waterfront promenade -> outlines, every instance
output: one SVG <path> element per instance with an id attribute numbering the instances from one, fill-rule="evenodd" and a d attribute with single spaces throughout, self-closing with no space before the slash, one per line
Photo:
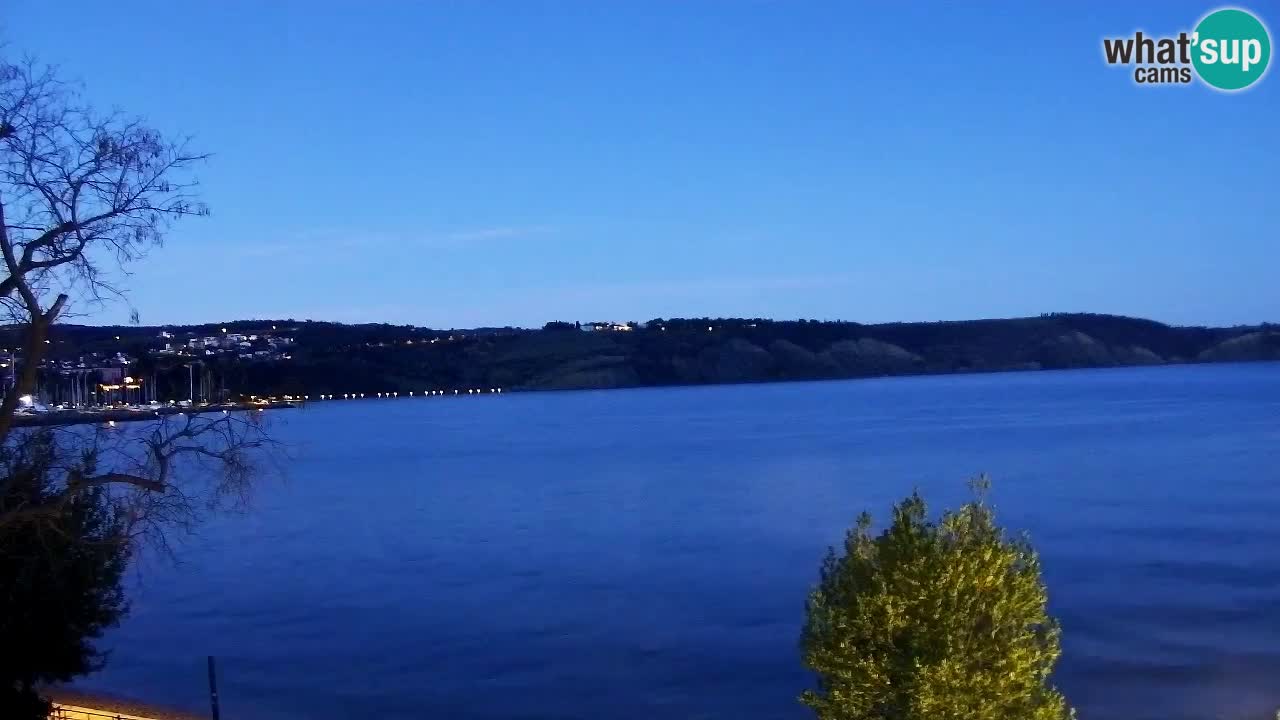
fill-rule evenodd
<path id="1" fill-rule="evenodd" d="M 296 408 L 302 405 L 301 401 L 263 401 L 185 406 L 176 405 L 92 408 L 57 410 L 15 416 L 15 427 L 37 427 L 91 424 L 145 421 L 161 417 L 189 414 L 201 414 L 264 411 L 270 409 Z"/>

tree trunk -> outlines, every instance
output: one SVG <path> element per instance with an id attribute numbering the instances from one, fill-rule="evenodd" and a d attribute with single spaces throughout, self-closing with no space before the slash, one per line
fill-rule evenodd
<path id="1" fill-rule="evenodd" d="M 23 366 L 11 391 L 0 404 L 0 442 L 4 441 L 12 428 L 20 396 L 31 393 L 36 383 L 39 366 L 45 355 L 48 323 L 43 315 L 37 315 L 24 332 Z"/>

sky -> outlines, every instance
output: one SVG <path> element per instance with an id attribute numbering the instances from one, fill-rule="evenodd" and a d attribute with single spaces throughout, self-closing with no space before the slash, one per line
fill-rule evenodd
<path id="1" fill-rule="evenodd" d="M 1280 77 L 1274 69 L 1245 93 L 1223 94 L 1202 86 L 1141 87 L 1102 59 L 1101 38 L 1188 30 L 1215 5 L 1195 2 L 945 3 L 941 2 L 671 1 L 342 2 L 2 0 L 0 38 L 8 54 L 29 53 L 59 67 L 97 107 L 125 110 L 213 155 L 198 173 L 211 216 L 175 225 L 162 248 L 130 268 L 128 303 L 76 308 L 93 323 L 126 323 L 133 308 L 145 324 L 284 318 L 427 325 L 432 327 L 539 326 L 548 320 L 645 320 L 656 317 L 735 316 L 882 322 L 1004 317 L 1079 310 L 1134 315 L 1179 324 L 1238 324 L 1280 320 L 1280 206 L 1275 179 L 1280 152 Z M 1245 4 L 1278 34 L 1280 1 Z"/>

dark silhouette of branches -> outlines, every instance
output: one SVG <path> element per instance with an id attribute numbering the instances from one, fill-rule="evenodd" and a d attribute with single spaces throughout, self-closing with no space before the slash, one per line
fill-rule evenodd
<path id="1" fill-rule="evenodd" d="M 73 297 L 93 303 L 122 293 L 111 281 L 111 270 L 121 269 L 162 243 L 165 231 L 179 218 L 209 212 L 193 195 L 197 183 L 190 171 L 207 156 L 189 149 L 187 140 L 170 140 L 138 119 L 118 113 L 101 114 L 82 103 L 74 89 L 57 78 L 53 70 L 29 60 L 11 64 L 0 59 L 0 249 L 6 274 L 0 282 L 0 294 L 10 314 L 24 326 L 23 369 L 15 389 L 0 404 L 0 442 L 11 432 L 18 397 L 34 388 L 36 368 L 44 355 L 49 326 L 64 314 Z"/>
<path id="2" fill-rule="evenodd" d="M 51 443 L 44 470 L 63 498 L 43 499 L 38 508 L 10 502 L 0 514 L 0 527 L 55 516 L 78 497 L 105 488 L 131 539 L 146 537 L 163 543 L 163 528 L 189 527 L 202 512 L 229 499 L 243 499 L 262 459 L 269 459 L 272 444 L 257 413 L 189 414 L 116 429 L 60 428 L 36 432 L 13 429 L 19 396 L 31 393 L 48 347 L 50 326 L 66 315 L 72 302 L 98 303 L 121 293 L 110 278 L 160 244 L 174 221 L 209 212 L 196 198 L 193 168 L 208 156 L 189 149 L 187 139 L 170 139 L 138 119 L 118 112 L 99 113 L 82 101 L 75 88 L 58 78 L 54 70 L 29 59 L 11 63 L 0 57 L 0 253 L 3 257 L 0 302 L 21 340 L 21 371 L 0 405 L 0 445 L 18 451 L 31 442 Z M 0 494 L 6 491 L 11 478 L 0 478 Z"/>
<path id="3" fill-rule="evenodd" d="M 129 540 L 143 540 L 166 547 L 165 532 L 171 530 L 190 530 L 206 512 L 242 507 L 249 498 L 254 480 L 278 474 L 284 450 L 267 434 L 264 414 L 249 412 L 218 414 L 186 414 L 112 428 L 79 426 L 15 433 L 8 445 L 19 447 L 33 443 L 51 446 L 46 473 L 61 486 L 61 500 L 30 507 L 10 504 L 0 511 L 0 528 L 59 515 L 64 504 L 95 488 L 110 487 L 110 504 L 118 511 Z M 12 478 L 0 478 L 0 496 Z"/>
<path id="4" fill-rule="evenodd" d="M 0 57 L 0 304 L 0 314 L 21 341 L 20 372 L 0 403 L 0 590 L 0 647 L 41 646 L 41 653 L 11 653 L 13 661 L 0 662 L 0 716 L 43 717 L 48 703 L 39 696 L 37 684 L 65 680 L 96 668 L 103 657 L 90 642 L 126 612 L 120 575 L 140 542 L 167 549 L 166 532 L 188 530 L 206 513 L 246 501 L 253 480 L 269 472 L 279 453 L 264 430 L 263 415 L 253 412 L 191 412 L 118 427 L 14 428 L 20 396 L 32 393 L 50 342 L 50 329 L 80 303 L 92 307 L 123 295 L 112 279 L 161 242 L 174 221 L 208 212 L 195 196 L 194 166 L 207 157 L 128 115 L 93 111 L 54 71 L 33 61 L 9 62 Z"/>

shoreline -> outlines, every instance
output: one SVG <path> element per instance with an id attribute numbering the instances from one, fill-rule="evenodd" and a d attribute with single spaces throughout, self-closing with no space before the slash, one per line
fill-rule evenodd
<path id="1" fill-rule="evenodd" d="M 73 688 L 59 687 L 47 690 L 46 696 L 52 701 L 54 708 L 49 720 L 208 720 L 204 715 L 125 698 L 105 693 L 86 691 Z"/>
<path id="2" fill-rule="evenodd" d="M 294 409 L 300 407 L 300 403 L 289 401 L 269 401 L 271 402 L 232 403 L 191 406 L 170 405 L 157 408 L 145 407 L 137 409 L 124 408 L 57 410 L 37 414 L 15 415 L 14 427 L 42 427 L 124 422 L 135 422 L 186 414 L 199 415 L 220 412 L 242 412 L 263 411 L 269 409 Z"/>
<path id="3" fill-rule="evenodd" d="M 1043 368 L 1021 367 L 1007 367 L 936 371 L 906 372 L 827 377 L 796 377 L 725 381 L 569 387 L 515 387 L 503 391 L 503 394 L 519 395 L 530 394 L 627 391 L 799 384 L 815 384 L 872 381 L 887 381 L 932 378 L 950 378 L 970 376 L 1017 375 L 1136 370 L 1217 366 L 1280 364 L 1280 359 L 1263 358 L 1258 359 L 1173 362 L 1144 364 L 1094 365 Z M 363 397 L 350 399 L 393 399 L 388 397 Z"/>
<path id="4" fill-rule="evenodd" d="M 953 378 L 958 376 L 1023 375 L 1052 373 L 1163 368 L 1183 368 L 1216 365 L 1253 365 L 1280 364 L 1280 359 L 1251 359 L 1247 360 L 1177 362 L 1153 364 L 1103 365 L 1055 368 L 1014 367 L 892 373 L 843 377 L 802 377 L 733 381 L 569 387 L 520 387 L 495 390 L 439 391 L 438 397 L 460 397 L 490 395 L 597 392 L 705 388 L 751 385 L 772 385 L 897 380 L 931 378 Z M 285 409 L 302 409 L 311 404 L 323 405 L 361 400 L 380 400 L 430 398 L 436 393 L 389 392 L 345 396 L 323 395 L 318 400 L 267 400 L 187 406 L 168 405 L 156 408 L 149 407 L 64 410 L 53 410 L 37 414 L 20 414 L 15 417 L 14 427 L 51 427 L 120 422 L 137 422 L 178 415 L 198 415 L 225 412 L 245 412 Z"/>

